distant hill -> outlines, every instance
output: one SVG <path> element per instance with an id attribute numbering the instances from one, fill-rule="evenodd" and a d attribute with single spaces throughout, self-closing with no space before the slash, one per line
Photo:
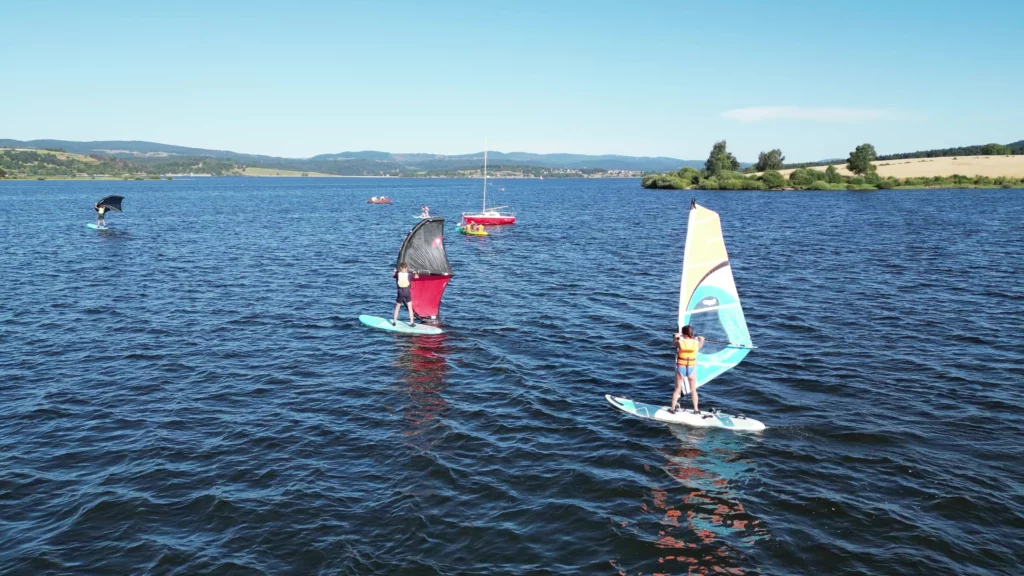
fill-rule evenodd
<path id="1" fill-rule="evenodd" d="M 666 157 L 638 157 L 615 155 L 587 155 L 560 153 L 540 154 L 521 152 L 506 153 L 488 150 L 488 161 L 497 164 L 531 166 L 552 168 L 589 169 L 595 168 L 611 170 L 654 171 L 677 170 L 685 166 L 701 167 L 705 162 L 694 160 L 683 160 Z M 372 160 L 398 163 L 433 170 L 442 170 L 462 168 L 483 165 L 483 152 L 459 155 L 413 154 L 396 154 L 373 151 L 345 152 L 315 156 L 310 160 Z"/>
<path id="2" fill-rule="evenodd" d="M 378 175 L 382 174 L 407 175 L 430 172 L 445 172 L 479 168 L 483 162 L 483 152 L 458 155 L 444 155 L 424 153 L 394 153 L 379 151 L 352 151 L 333 154 L 324 154 L 302 159 L 238 153 L 231 151 L 202 149 L 141 141 L 95 141 L 87 142 L 56 140 L 37 140 L 23 141 L 0 138 L 0 147 L 47 149 L 57 149 L 88 156 L 99 155 L 123 159 L 152 166 L 171 160 L 182 160 L 188 158 L 210 158 L 234 161 L 239 165 L 344 175 Z M 521 152 L 504 153 L 488 151 L 489 162 L 496 166 L 516 166 L 562 170 L 654 172 L 677 170 L 685 166 L 701 167 L 705 162 L 664 157 L 637 157 L 616 155 L 540 154 Z"/>

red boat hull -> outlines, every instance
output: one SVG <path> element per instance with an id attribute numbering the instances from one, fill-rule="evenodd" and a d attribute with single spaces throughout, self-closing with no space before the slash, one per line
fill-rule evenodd
<path id="1" fill-rule="evenodd" d="M 486 225 L 505 225 L 514 224 L 517 219 L 513 216 L 494 217 L 490 216 L 463 216 L 463 220 L 470 223 Z"/>

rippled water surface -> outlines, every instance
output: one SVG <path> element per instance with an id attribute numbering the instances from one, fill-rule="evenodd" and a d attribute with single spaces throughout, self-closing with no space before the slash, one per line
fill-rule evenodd
<path id="1" fill-rule="evenodd" d="M 655 574 L 1020 574 L 1024 533 L 1024 196 L 1014 190 L 848 192 L 696 192 L 698 201 L 720 213 L 756 351 L 736 369 L 702 389 L 702 405 L 755 416 L 770 427 L 760 435 L 669 427 L 632 419 L 606 405 L 604 392 L 667 403 L 672 388 L 672 341 L 689 192 L 643 191 L 634 180 L 495 181 L 494 197 L 513 204 L 521 220 L 484 238 L 456 235 L 450 220 L 446 242 L 455 273 L 442 308 L 445 335 L 415 338 L 371 330 L 355 320 L 361 312 L 389 316 L 394 298 L 391 265 L 420 205 L 427 204 L 451 219 L 479 204 L 479 180 L 269 179 L 198 179 L 152 182 L 0 182 L 0 574 L 308 574 Z M 124 213 L 111 215 L 109 232 L 89 230 L 93 202 L 111 192 L 125 195 Z M 369 195 L 392 195 L 393 205 L 367 205 Z"/>

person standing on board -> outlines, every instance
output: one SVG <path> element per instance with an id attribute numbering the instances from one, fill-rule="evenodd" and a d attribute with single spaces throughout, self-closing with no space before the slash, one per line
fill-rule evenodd
<path id="1" fill-rule="evenodd" d="M 106 206 L 101 206 L 98 202 L 93 206 L 97 213 L 97 227 L 104 228 L 106 227 L 105 218 L 105 214 L 108 209 Z"/>
<path id="2" fill-rule="evenodd" d="M 695 414 L 699 414 L 696 372 L 696 361 L 697 353 L 705 341 L 703 336 L 695 337 L 692 326 L 687 325 L 682 328 L 681 334 L 674 334 L 677 358 L 676 363 L 675 388 L 672 398 L 672 403 L 669 411 L 674 414 L 678 409 L 678 403 L 680 396 L 684 391 L 684 383 L 687 391 L 692 397 L 693 409 Z"/>
<path id="3" fill-rule="evenodd" d="M 419 278 L 418 274 L 409 272 L 407 264 L 402 262 L 393 274 L 397 284 L 397 296 L 393 319 L 393 324 L 397 326 L 400 309 L 404 303 L 407 306 L 409 314 L 409 327 L 415 327 L 415 318 L 412 306 L 411 285 L 411 279 L 415 278 Z"/>

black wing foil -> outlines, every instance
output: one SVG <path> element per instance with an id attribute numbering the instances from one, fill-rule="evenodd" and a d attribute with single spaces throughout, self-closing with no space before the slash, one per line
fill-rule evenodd
<path id="1" fill-rule="evenodd" d="M 98 206 L 104 206 L 108 208 L 113 210 L 122 211 L 121 204 L 124 196 L 116 195 L 112 195 L 104 198 L 97 203 Z"/>
<path id="2" fill-rule="evenodd" d="M 398 257 L 398 264 L 405 262 L 411 271 L 419 274 L 452 276 L 453 272 L 448 260 L 443 240 L 444 218 L 428 218 L 420 221 L 407 236 L 401 247 Z"/>

